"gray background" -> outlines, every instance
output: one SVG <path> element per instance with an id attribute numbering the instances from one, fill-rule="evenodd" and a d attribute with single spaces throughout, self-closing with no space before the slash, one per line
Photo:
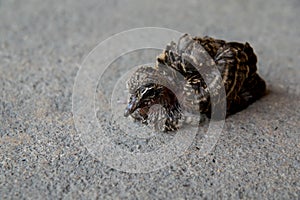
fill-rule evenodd
<path id="1" fill-rule="evenodd" d="M 299 79 L 300 47 L 300 2 L 296 0 L 286 1 L 240 1 L 236 0 L 220 1 L 137 1 L 46 1 L 29 0 L 25 1 L 0 1 L 0 131 L 1 135 L 0 144 L 0 198 L 45 198 L 49 199 L 66 198 L 105 199 L 116 198 L 152 198 L 161 199 L 166 198 L 187 199 L 199 197 L 256 198 L 299 199 L 300 193 L 300 123 L 299 105 L 300 95 Z M 196 141 L 182 157 L 166 168 L 147 174 L 130 174 L 112 169 L 91 156 L 81 142 L 72 120 L 72 90 L 76 74 L 83 59 L 98 43 L 115 33 L 128 29 L 145 26 L 155 26 L 169 28 L 199 36 L 208 35 L 228 40 L 247 41 L 254 47 L 259 59 L 260 74 L 266 79 L 270 91 L 268 95 L 245 110 L 227 119 L 225 127 L 213 151 L 206 158 L 199 158 Z"/>

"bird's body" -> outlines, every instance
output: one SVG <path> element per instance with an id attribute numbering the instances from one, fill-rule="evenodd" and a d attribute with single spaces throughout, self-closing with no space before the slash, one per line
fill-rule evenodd
<path id="1" fill-rule="evenodd" d="M 125 112 L 125 116 L 131 115 L 135 119 L 141 120 L 146 123 L 153 113 L 149 113 L 150 107 L 155 104 L 160 104 L 165 110 L 162 115 L 166 118 L 163 130 L 168 131 L 177 129 L 179 120 L 182 116 L 183 109 L 193 113 L 200 113 L 211 117 L 211 98 L 218 96 L 218 102 L 226 101 L 226 106 L 227 115 L 235 113 L 243 109 L 264 95 L 266 91 L 266 85 L 263 79 L 258 75 L 256 66 L 257 58 L 253 51 L 252 47 L 247 43 L 243 44 L 235 42 L 227 42 L 209 37 L 192 37 L 186 34 L 179 39 L 178 43 L 171 42 L 161 54 L 157 58 L 156 67 L 141 67 L 134 73 L 128 81 L 128 89 L 131 94 L 131 98 Z M 220 88 L 218 83 L 224 85 L 225 92 L 224 97 L 220 96 Z M 214 73 L 213 68 L 216 68 L 221 76 Z"/>

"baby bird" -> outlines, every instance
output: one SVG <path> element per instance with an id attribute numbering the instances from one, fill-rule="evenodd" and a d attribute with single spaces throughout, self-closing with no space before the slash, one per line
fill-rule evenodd
<path id="1" fill-rule="evenodd" d="M 127 87 L 131 95 L 124 114 L 125 117 L 131 116 L 136 120 L 146 124 L 150 121 L 154 122 L 164 120 L 163 131 L 173 131 L 178 129 L 180 125 L 179 121 L 183 118 L 183 110 L 193 113 L 203 114 L 210 118 L 212 114 L 211 103 L 212 98 L 218 96 L 218 100 L 215 104 L 225 105 L 226 114 L 219 119 L 222 119 L 226 116 L 241 111 L 260 98 L 266 93 L 266 83 L 257 72 L 257 58 L 251 46 L 247 43 L 227 42 L 209 37 L 192 37 L 187 34 L 185 34 L 179 38 L 178 43 L 171 42 L 162 53 L 158 56 L 154 67 L 144 66 L 135 71 L 127 83 Z M 215 82 L 223 84 L 226 93 L 222 97 L 220 88 Z M 156 104 L 162 105 L 163 110 L 151 110 L 151 107 Z M 211 68 L 216 67 L 221 76 L 216 76 Z"/>

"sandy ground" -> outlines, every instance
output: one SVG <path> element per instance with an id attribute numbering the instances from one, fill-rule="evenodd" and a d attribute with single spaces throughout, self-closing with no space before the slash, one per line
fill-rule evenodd
<path id="1" fill-rule="evenodd" d="M 234 0 L 220 1 L 154 1 L 70 1 L 45 1 L 30 0 L 26 1 L 0 1 L 0 133 L 0 199 L 97 199 L 153 199 L 228 198 L 232 199 L 243 198 L 300 199 L 300 193 L 300 88 L 300 25 L 299 20 L 300 2 L 296 0 L 286 1 L 257 0 L 246 2 Z M 81 139 L 75 127 L 72 111 L 72 97 L 75 78 L 83 59 L 99 43 L 113 34 L 129 29 L 146 26 L 164 27 L 201 36 L 208 35 L 228 40 L 247 41 L 253 46 L 258 56 L 259 71 L 268 83 L 269 94 L 243 111 L 227 119 L 223 130 L 215 146 L 209 154 L 203 158 L 197 150 L 200 136 L 196 136 L 194 141 L 181 157 L 166 167 L 150 173 L 126 173 L 110 167 L 92 155 Z M 124 73 L 120 68 L 119 73 Z"/>

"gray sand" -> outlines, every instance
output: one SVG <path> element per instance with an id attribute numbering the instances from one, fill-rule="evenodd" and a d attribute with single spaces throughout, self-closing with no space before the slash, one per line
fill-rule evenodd
<path id="1" fill-rule="evenodd" d="M 1 135 L 0 146 L 0 199 L 96 199 L 124 199 L 162 199 L 227 198 L 234 199 L 241 198 L 300 199 L 300 194 L 300 88 L 300 25 L 299 20 L 300 4 L 298 0 L 285 1 L 259 0 L 246 2 L 234 0 L 222 1 L 139 1 L 88 1 L 87 3 L 71 1 L 29 1 L 0 1 L 0 131 Z M 97 44 L 113 34 L 133 28 L 147 26 L 163 27 L 200 36 L 208 35 L 219 38 L 243 42 L 248 41 L 254 48 L 259 60 L 260 73 L 268 83 L 269 94 L 243 111 L 227 119 L 223 130 L 213 150 L 204 158 L 197 152 L 200 135 L 196 136 L 194 142 L 183 155 L 172 164 L 154 172 L 137 174 L 122 172 L 108 166 L 91 155 L 82 142 L 74 124 L 72 112 L 72 92 L 77 72 L 84 58 Z M 153 145 L 161 140 L 153 140 Z"/>

